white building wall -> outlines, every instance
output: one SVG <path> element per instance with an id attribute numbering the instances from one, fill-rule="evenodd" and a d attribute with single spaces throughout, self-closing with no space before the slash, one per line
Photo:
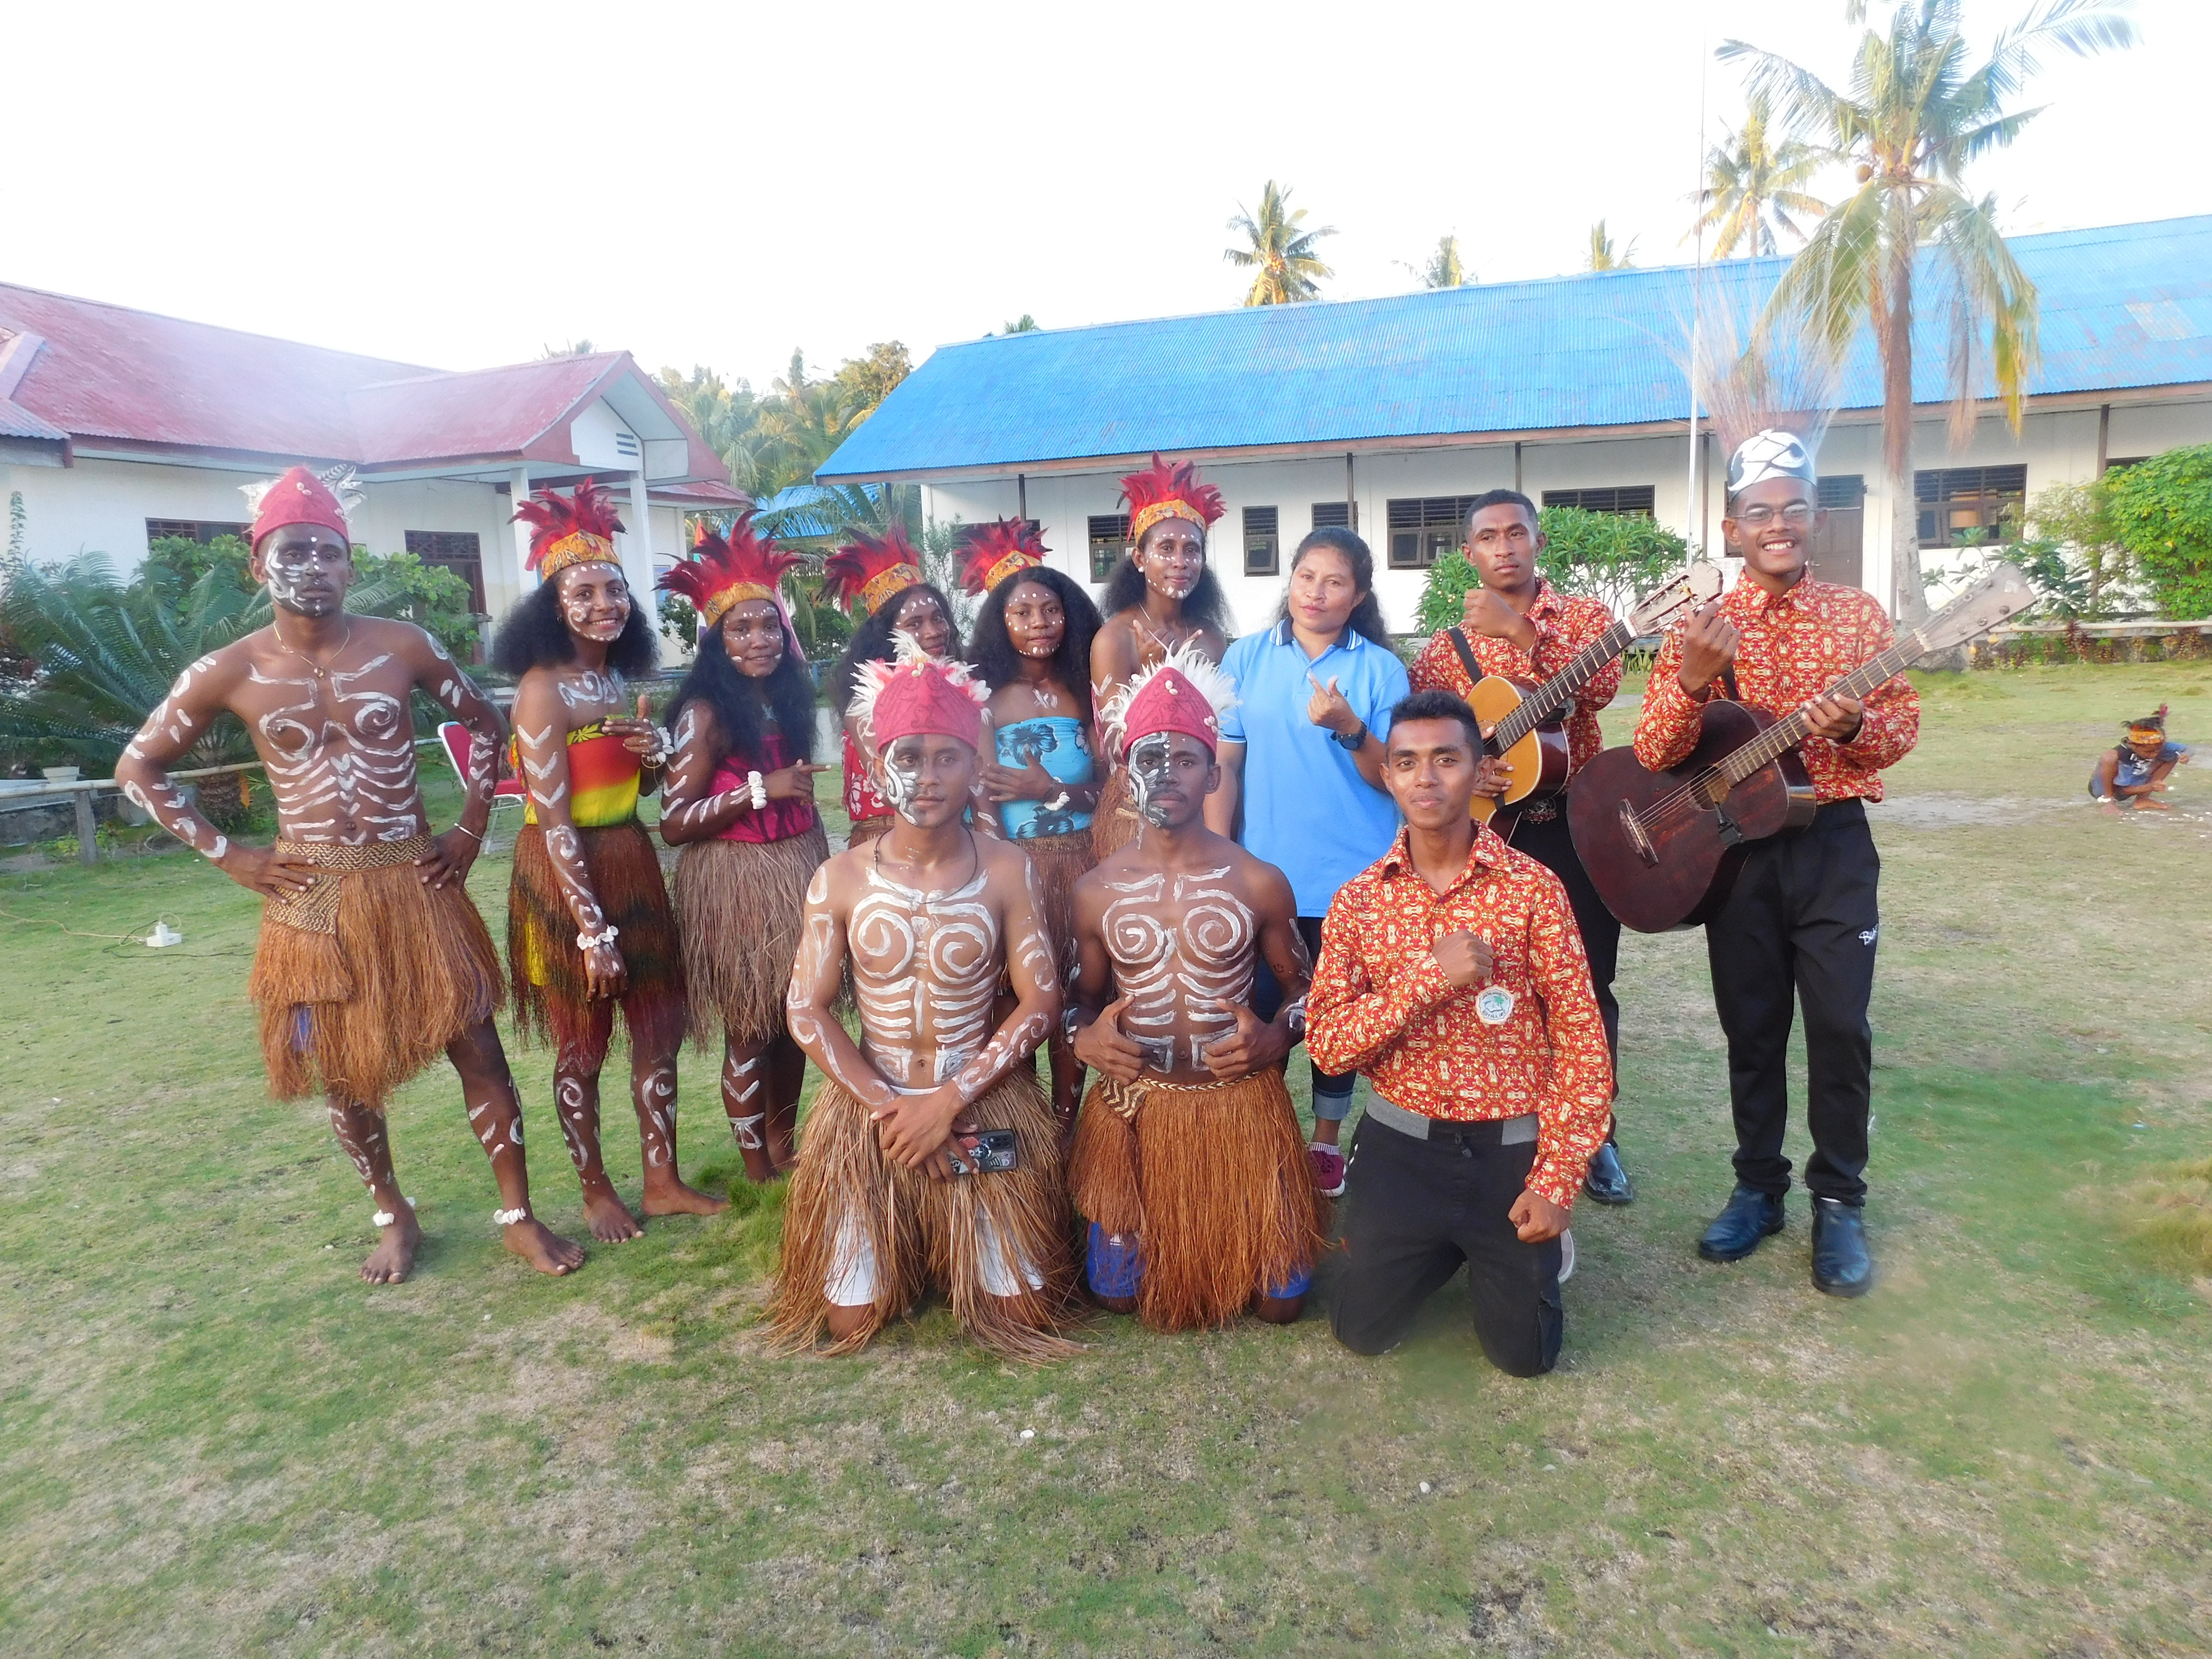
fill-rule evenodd
<path id="1" fill-rule="evenodd" d="M 1213 531 L 1212 556 L 1241 633 L 1261 627 L 1273 616 L 1286 580 L 1291 551 L 1312 526 L 1312 506 L 1346 498 L 1345 462 L 1341 456 L 1206 465 L 1202 475 L 1222 491 L 1228 509 Z M 1658 520 L 1721 556 L 1725 456 L 1709 436 L 1705 479 L 1691 499 L 1686 438 L 1678 435 L 1522 444 L 1519 488 L 1540 504 L 1545 490 L 1643 485 L 1653 488 Z M 1473 495 L 1515 484 L 1515 444 L 1509 441 L 1355 456 L 1352 472 L 1359 532 L 1376 554 L 1377 592 L 1393 631 L 1411 631 L 1426 572 L 1388 568 L 1387 504 L 1394 499 Z M 1941 416 L 1921 422 L 1915 431 L 1915 468 L 2026 464 L 2029 496 L 2053 483 L 2086 481 L 2096 476 L 2099 411 L 2095 409 L 2030 413 L 2017 440 L 1999 415 L 1978 422 L 1971 443 L 1954 453 Z M 1028 476 L 1027 504 L 1058 568 L 1088 581 L 1088 518 L 1121 512 L 1119 471 Z M 1860 474 L 1866 482 L 1863 582 L 1887 604 L 1890 592 L 1889 510 L 1882 479 L 1881 428 L 1877 418 L 1832 426 L 1819 456 L 1823 475 Z M 2107 454 L 2112 459 L 2149 454 L 2181 445 L 2212 442 L 2212 402 L 2171 402 L 2112 408 Z M 939 521 L 975 523 L 1017 513 L 1017 480 L 1008 477 L 955 481 L 926 487 L 924 513 Z M 1273 578 L 1243 575 L 1242 508 L 1275 506 L 1283 558 Z"/>

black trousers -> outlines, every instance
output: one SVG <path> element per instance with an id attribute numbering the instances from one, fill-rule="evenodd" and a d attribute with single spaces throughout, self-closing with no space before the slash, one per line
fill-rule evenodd
<path id="1" fill-rule="evenodd" d="M 1514 1376 L 1534 1376 L 1554 1368 L 1563 1340 L 1563 1315 L 1558 1277 L 1563 1254 L 1557 1238 L 1533 1245 L 1521 1242 L 1507 1213 L 1524 1188 L 1537 1148 L 1534 1139 L 1502 1146 L 1498 1122 L 1437 1127 L 1429 1140 L 1417 1139 L 1368 1115 L 1352 1137 L 1342 1238 L 1349 1265 L 1331 1291 L 1334 1334 L 1347 1347 L 1369 1356 L 1385 1352 L 1401 1341 L 1422 1304 L 1467 1263 L 1474 1326 L 1484 1352 L 1494 1366 Z"/>
<path id="2" fill-rule="evenodd" d="M 1613 988 L 1618 964 L 1621 924 L 1607 908 L 1588 876 L 1571 841 L 1563 796 L 1555 816 L 1543 822 L 1522 821 L 1516 825 L 1510 845 L 1542 864 L 1562 879 L 1590 968 L 1594 993 L 1601 1014 L 1617 1079 L 1620 1011 Z"/>
<path id="3" fill-rule="evenodd" d="M 1272 1021 L 1280 1009 L 1283 1000 L 1281 990 L 1263 953 L 1257 957 L 1252 1006 L 1254 1013 L 1263 1021 Z M 1312 1092 L 1317 1104 L 1325 1107 L 1333 1103 L 1347 1106 L 1357 1079 L 1357 1073 L 1328 1073 L 1310 1061 Z M 1323 917 L 1298 916 L 1294 921 L 1306 945 L 1310 959 L 1317 963 L 1320 953 L 1320 937 Z M 1317 1111 L 1317 1116 L 1333 1116 L 1340 1121 L 1347 1114 L 1346 1109 Z"/>
<path id="4" fill-rule="evenodd" d="M 1734 1162 L 1739 1182 L 1778 1196 L 1790 1185 L 1791 1164 L 1781 1152 L 1788 1110 L 1787 1049 L 1796 1002 L 1802 1002 L 1808 1052 L 1808 1123 L 1814 1149 L 1803 1176 L 1813 1194 L 1856 1206 L 1864 1201 L 1870 1092 L 1871 1031 L 1868 1016 L 1878 938 L 1878 859 L 1861 801 L 1824 804 L 1808 828 L 1754 845 L 1725 907 L 1706 927 L 1708 951 L 1718 1015 L 1728 1042 L 1731 1098 L 1738 1146 Z"/>

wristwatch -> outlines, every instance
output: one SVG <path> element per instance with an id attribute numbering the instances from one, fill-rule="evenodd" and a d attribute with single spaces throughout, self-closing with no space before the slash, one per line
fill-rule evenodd
<path id="1" fill-rule="evenodd" d="M 1348 751 L 1357 753 L 1369 737 L 1369 729 L 1366 724 L 1362 720 L 1350 735 L 1331 732 L 1333 740 Z"/>

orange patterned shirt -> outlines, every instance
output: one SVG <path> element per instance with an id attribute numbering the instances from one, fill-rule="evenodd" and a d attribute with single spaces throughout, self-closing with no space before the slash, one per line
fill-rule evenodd
<path id="1" fill-rule="evenodd" d="M 1538 1149 L 1527 1186 L 1563 1208 L 1571 1206 L 1590 1158 L 1607 1136 L 1613 1086 L 1607 1045 L 1580 937 L 1559 878 L 1479 824 L 1467 866 L 1445 894 L 1437 895 L 1412 864 L 1404 828 L 1389 854 L 1340 890 L 1323 923 L 1319 960 L 1307 999 L 1306 1045 L 1316 1065 L 1332 1073 L 1358 1071 L 1392 1103 L 1431 1118 L 1469 1122 L 1538 1114 Z M 1503 1024 L 1487 1024 L 1477 1011 L 1479 988 L 1452 986 L 1428 950 L 1441 934 L 1463 929 L 1488 940 L 1495 957 L 1490 986 L 1503 986 L 1514 999 Z"/>
<path id="2" fill-rule="evenodd" d="M 1537 629 L 1534 647 L 1527 652 L 1506 640 L 1467 632 L 1469 646 L 1485 674 L 1540 682 L 1548 678 L 1613 625 L 1615 617 L 1601 602 L 1587 597 L 1559 595 L 1547 581 L 1540 580 L 1538 594 L 1526 615 Z M 1564 723 L 1570 746 L 1570 776 L 1604 747 L 1597 717 L 1618 691 L 1622 670 L 1618 659 L 1600 670 L 1571 703 Z M 1439 630 L 1429 641 L 1409 672 L 1413 690 L 1443 690 L 1467 699 L 1474 688 L 1447 630 Z"/>
<path id="3" fill-rule="evenodd" d="M 1722 601 L 1722 611 L 1738 629 L 1740 640 L 1733 667 L 1741 702 L 1779 717 L 1791 713 L 1894 643 L 1895 629 L 1878 602 L 1859 589 L 1820 581 L 1808 574 L 1778 598 L 1743 575 Z M 1866 698 L 1862 729 L 1848 744 L 1808 735 L 1799 749 L 1819 801 L 1884 799 L 1881 771 L 1908 754 L 1917 740 L 1920 709 L 1917 692 L 1901 675 L 1885 683 Z M 1680 685 L 1681 627 L 1664 640 L 1652 671 L 1632 743 L 1638 760 L 1649 769 L 1662 770 L 1680 764 L 1696 746 L 1703 702 L 1727 696 L 1723 681 L 1717 679 L 1697 698 Z"/>

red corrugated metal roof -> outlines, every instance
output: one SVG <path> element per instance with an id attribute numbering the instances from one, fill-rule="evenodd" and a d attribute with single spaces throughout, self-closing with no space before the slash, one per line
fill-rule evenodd
<path id="1" fill-rule="evenodd" d="M 68 433 L 4 398 L 0 398 L 0 436 L 30 439 L 61 443 L 68 442 Z"/>
<path id="2" fill-rule="evenodd" d="M 453 460 L 538 460 L 574 465 L 565 421 L 616 377 L 634 374 L 689 439 L 688 478 L 726 481 L 726 471 L 685 418 L 624 352 L 560 358 L 471 373 L 454 373 L 316 347 L 34 289 L 0 284 L 0 329 L 44 338 L 12 393 L 13 406 L 59 430 L 21 435 L 59 435 L 98 443 L 352 463 L 391 470 Z"/>

